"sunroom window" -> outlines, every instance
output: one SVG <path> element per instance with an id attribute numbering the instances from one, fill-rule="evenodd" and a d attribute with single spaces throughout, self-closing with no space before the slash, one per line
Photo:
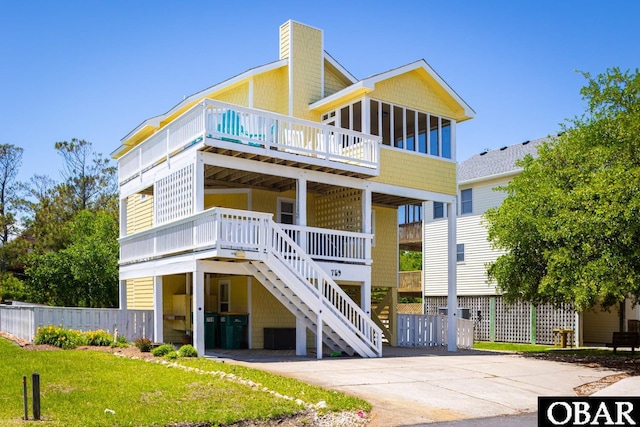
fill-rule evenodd
<path id="1" fill-rule="evenodd" d="M 453 158 L 452 139 L 453 127 L 456 123 L 452 120 L 401 106 L 369 98 L 368 130 L 363 119 L 363 101 L 358 101 L 322 115 L 322 119 L 324 123 L 351 130 L 368 133 L 382 138 L 382 143 L 387 146 L 449 159 Z"/>

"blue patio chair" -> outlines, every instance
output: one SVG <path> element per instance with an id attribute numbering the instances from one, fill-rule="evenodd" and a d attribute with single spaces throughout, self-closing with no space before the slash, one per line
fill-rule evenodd
<path id="1" fill-rule="evenodd" d="M 228 110 L 222 114 L 221 121 L 217 127 L 218 132 L 224 134 L 250 138 L 257 137 L 247 133 L 241 123 L 240 115 L 233 110 Z M 220 139 L 225 141 L 237 143 L 244 143 L 238 139 L 221 136 Z M 252 146 L 260 147 L 262 145 L 252 142 L 247 143 Z"/>

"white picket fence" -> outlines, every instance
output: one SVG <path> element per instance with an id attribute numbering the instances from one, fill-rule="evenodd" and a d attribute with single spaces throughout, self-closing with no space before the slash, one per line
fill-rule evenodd
<path id="1" fill-rule="evenodd" d="M 434 347 L 447 345 L 447 335 L 448 327 L 447 316 L 439 315 L 430 315 L 398 314 L 398 347 Z M 473 321 L 457 318 L 457 346 L 460 348 L 473 348 L 474 326 Z"/>
<path id="2" fill-rule="evenodd" d="M 106 330 L 112 334 L 117 327 L 119 335 L 124 335 L 128 340 L 145 337 L 153 340 L 153 310 L 128 310 L 35 306 L 24 305 L 14 306 L 2 306 L 0 308 L 0 331 L 7 333 L 24 340 L 32 342 L 38 327 L 52 325 L 74 330 L 85 331 Z"/>

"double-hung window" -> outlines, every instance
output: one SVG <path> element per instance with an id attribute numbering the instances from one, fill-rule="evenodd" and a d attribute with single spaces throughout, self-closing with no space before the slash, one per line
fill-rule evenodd
<path id="1" fill-rule="evenodd" d="M 472 189 L 464 189 L 466 190 L 461 190 L 461 214 L 471 214 L 473 211 L 472 193 Z"/>
<path id="2" fill-rule="evenodd" d="M 433 218 L 435 219 L 444 218 L 444 206 L 443 202 L 435 202 L 434 200 L 433 205 Z"/>

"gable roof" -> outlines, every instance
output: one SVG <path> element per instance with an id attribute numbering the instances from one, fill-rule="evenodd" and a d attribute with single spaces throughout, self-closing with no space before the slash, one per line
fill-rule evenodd
<path id="1" fill-rule="evenodd" d="M 329 96 L 315 102 L 309 106 L 310 110 L 318 109 L 331 104 L 342 98 L 353 95 L 354 93 L 361 92 L 367 93 L 373 91 L 376 83 L 416 70 L 420 70 L 424 72 L 438 84 L 452 100 L 460 106 L 463 116 L 462 118 L 457 118 L 458 122 L 474 118 L 475 112 L 431 67 L 423 58 L 419 60 L 391 70 L 373 75 L 358 81 L 351 85 Z"/>
<path id="2" fill-rule="evenodd" d="M 462 183 L 481 180 L 497 176 L 515 174 L 523 169 L 515 163 L 529 154 L 536 156 L 538 147 L 545 142 L 550 141 L 552 137 L 546 137 L 533 140 L 496 149 L 484 151 L 469 158 L 458 165 L 458 182 Z"/>

